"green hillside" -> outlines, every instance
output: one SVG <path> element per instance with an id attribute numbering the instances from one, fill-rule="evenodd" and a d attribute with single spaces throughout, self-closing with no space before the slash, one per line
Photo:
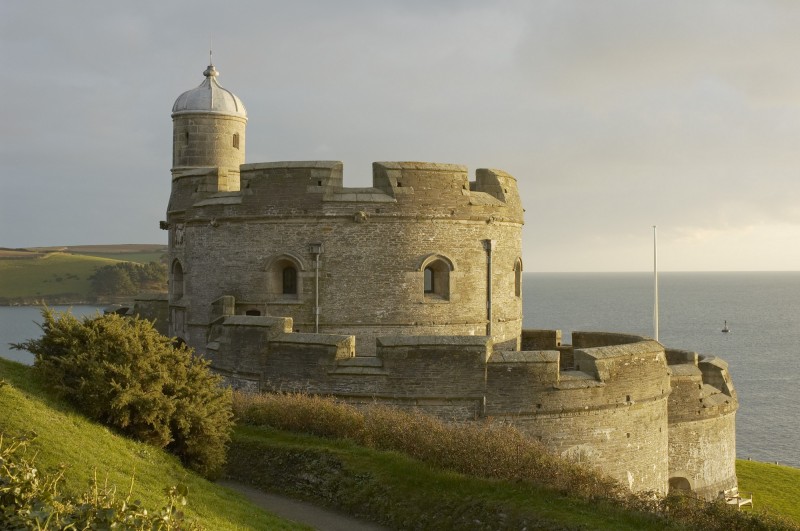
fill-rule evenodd
<path id="1" fill-rule="evenodd" d="M 372 519 L 394 528 L 465 529 L 623 529 L 640 530 L 685 529 L 682 525 L 596 498 L 587 499 L 521 481 L 500 481 L 449 471 L 408 457 L 399 451 L 376 451 L 343 439 L 328 439 L 256 426 L 239 425 L 235 433 L 227 473 L 241 481 Z M 67 463 L 66 488 L 81 492 L 96 470 L 99 479 L 115 485 L 124 493 L 134 476 L 133 498 L 156 510 L 164 504 L 163 488 L 181 483 L 189 485 L 188 515 L 209 529 L 300 529 L 294 524 L 277 519 L 248 504 L 241 496 L 211 483 L 184 469 L 175 458 L 152 447 L 117 436 L 109 429 L 90 422 L 51 395 L 37 383 L 32 368 L 0 359 L 0 378 L 11 385 L 0 385 L 0 430 L 5 436 L 36 432 L 33 448 L 38 453 L 37 462 L 44 469 L 54 469 L 61 463 Z M 737 464 L 742 491 L 753 491 L 757 510 L 800 520 L 796 501 L 800 495 L 800 470 L 741 460 Z M 749 520 L 746 529 L 794 528 Z"/>
<path id="2" fill-rule="evenodd" d="M 95 245 L 89 246 L 36 248 L 26 249 L 0 249 L 0 304 L 33 304 L 43 301 L 47 303 L 73 303 L 90 301 L 90 283 L 89 278 L 98 268 L 121 262 L 133 262 L 141 264 L 161 261 L 166 251 L 166 247 L 161 245 Z"/>
<path id="3" fill-rule="evenodd" d="M 54 252 L 42 254 L 34 253 L 32 257 L 17 257 L 0 259 L 0 298 L 15 299 L 34 299 L 39 298 L 52 299 L 58 297 L 86 300 L 90 287 L 89 277 L 100 267 L 118 262 L 113 259 L 70 254 L 62 252 Z"/>
<path id="4" fill-rule="evenodd" d="M 737 474 L 741 492 L 753 494 L 754 503 L 757 509 L 783 515 L 791 519 L 800 525 L 800 469 L 791 467 L 744 460 L 737 460 Z"/>
<path id="5" fill-rule="evenodd" d="M 71 492 L 83 492 L 89 479 L 96 473 L 99 481 L 116 485 L 119 492 L 126 493 L 134 477 L 132 499 L 138 499 L 154 511 L 164 506 L 163 488 L 183 483 L 189 487 L 189 502 L 185 513 L 210 530 L 266 529 L 284 530 L 308 528 L 269 515 L 247 502 L 240 495 L 205 480 L 182 467 L 176 458 L 151 446 L 126 439 L 100 425 L 90 422 L 61 403 L 50 398 L 34 379 L 31 368 L 0 358 L 0 377 L 10 385 L 0 386 L 0 431 L 5 437 L 21 435 L 32 431 L 38 434 L 31 447 L 38 453 L 36 462 L 43 469 L 56 469 L 60 463 L 68 464 L 65 486 Z"/>

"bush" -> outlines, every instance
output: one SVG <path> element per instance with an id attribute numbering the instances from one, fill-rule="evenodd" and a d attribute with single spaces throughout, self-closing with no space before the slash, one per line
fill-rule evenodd
<path id="1" fill-rule="evenodd" d="M 43 313 L 42 338 L 30 340 L 12 347 L 31 351 L 35 356 L 34 366 L 43 378 L 89 417 L 110 426 L 131 437 L 166 449 L 176 455 L 190 468 L 208 477 L 216 477 L 223 466 L 232 427 L 231 392 L 221 386 L 220 378 L 210 372 L 207 362 L 193 355 L 191 349 L 184 346 L 174 346 L 170 339 L 158 333 L 149 321 L 112 314 L 78 319 L 68 313 L 58 313 L 46 308 Z"/>
<path id="2" fill-rule="evenodd" d="M 117 497 L 115 487 L 98 483 L 96 476 L 91 480 L 89 489 L 78 497 L 63 494 L 59 489 L 64 470 L 41 473 L 37 468 L 33 459 L 27 459 L 24 454 L 31 437 L 18 437 L 7 442 L 0 433 L 0 528 L 7 530 L 48 529 L 113 529 L 150 531 L 187 530 L 201 529 L 196 523 L 185 521 L 184 514 L 178 507 L 186 505 L 187 489 L 183 484 L 165 489 L 168 502 L 160 511 L 150 512 L 137 501 L 130 501 L 130 495 L 124 498 Z"/>

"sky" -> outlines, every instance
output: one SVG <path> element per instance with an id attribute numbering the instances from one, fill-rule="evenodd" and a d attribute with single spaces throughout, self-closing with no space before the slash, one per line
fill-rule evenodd
<path id="1" fill-rule="evenodd" d="M 526 1 L 449 0 L 225 1 L 60 2 L 3 0 L 0 4 L 0 67 L 6 79 L 0 97 L 0 247 L 167 242 L 158 222 L 164 218 L 170 187 L 172 104 L 181 93 L 201 84 L 210 46 L 221 85 L 239 95 L 248 110 L 247 161 L 343 160 L 345 186 L 370 186 L 372 161 L 431 161 L 503 169 L 517 178 L 527 216 L 523 234 L 523 264 L 528 272 L 648 271 L 653 269 L 653 225 L 657 225 L 660 271 L 800 270 L 800 2 L 785 0 L 552 0 Z"/>

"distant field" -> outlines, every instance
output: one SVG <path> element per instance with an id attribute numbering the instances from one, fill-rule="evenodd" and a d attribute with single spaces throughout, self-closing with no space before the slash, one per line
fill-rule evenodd
<path id="1" fill-rule="evenodd" d="M 29 304 L 38 299 L 50 302 L 75 302 L 88 300 L 90 286 L 89 277 L 100 267 L 122 261 L 134 262 L 145 264 L 152 261 L 159 262 L 167 251 L 166 245 L 152 244 L 123 244 L 119 245 L 103 245 L 40 247 L 20 249 L 0 248 L 0 300 L 6 304 L 13 303 Z"/>
<path id="2" fill-rule="evenodd" d="M 152 262 L 159 262 L 166 251 L 148 252 L 126 252 L 122 253 L 84 252 L 80 252 L 80 253 L 72 251 L 72 255 L 112 259 L 116 261 L 127 261 L 145 264 Z"/>
<path id="3" fill-rule="evenodd" d="M 89 256 L 74 255 L 60 252 L 55 252 L 42 255 L 34 252 L 31 258 L 0 259 L 0 298 L 27 298 L 60 296 L 71 294 L 82 296 L 88 294 L 90 286 L 89 278 L 97 268 L 115 263 L 119 260 Z"/>
<path id="4" fill-rule="evenodd" d="M 145 264 L 153 261 L 158 262 L 167 252 L 167 246 L 155 244 L 120 244 L 118 245 L 97 245 L 69 246 L 53 248 L 33 248 L 32 251 L 39 252 L 59 251 L 79 255 L 88 256 L 140 263 Z"/>
<path id="5" fill-rule="evenodd" d="M 56 251 L 70 252 L 78 254 L 90 254 L 101 253 L 108 254 L 131 253 L 152 253 L 160 251 L 166 252 L 168 246 L 160 244 L 117 244 L 115 245 L 93 245 L 71 246 L 47 247 L 37 247 L 28 249 L 35 251 L 43 251 L 47 252 Z"/>

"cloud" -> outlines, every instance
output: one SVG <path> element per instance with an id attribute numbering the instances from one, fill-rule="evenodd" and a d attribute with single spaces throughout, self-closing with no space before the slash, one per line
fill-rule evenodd
<path id="1" fill-rule="evenodd" d="M 247 160 L 343 159 L 347 186 L 369 185 L 373 160 L 430 160 L 506 169 L 518 178 L 527 211 L 525 261 L 527 269 L 648 268 L 636 258 L 654 223 L 686 253 L 686 267 L 714 268 L 715 256 L 705 254 L 700 265 L 692 241 L 721 242 L 734 235 L 764 258 L 762 269 L 781 259 L 788 270 L 800 267 L 794 255 L 767 253 L 752 234 L 791 236 L 800 222 L 797 175 L 800 157 L 800 68 L 792 53 L 800 44 L 800 5 L 791 2 L 734 0 L 654 2 L 565 0 L 480 2 L 362 1 L 235 2 L 224 9 L 209 2 L 144 2 L 128 5 L 96 1 L 48 4 L 46 17 L 35 4 L 21 2 L 0 4 L 0 46 L 11 51 L 0 58 L 5 77 L 0 144 L 6 193 L 0 206 L 0 246 L 129 241 L 162 241 L 165 235 L 156 228 L 166 209 L 171 158 L 170 105 L 180 93 L 201 83 L 211 37 L 221 83 L 242 98 L 249 112 Z M 716 267 L 737 269 L 735 256 Z"/>

